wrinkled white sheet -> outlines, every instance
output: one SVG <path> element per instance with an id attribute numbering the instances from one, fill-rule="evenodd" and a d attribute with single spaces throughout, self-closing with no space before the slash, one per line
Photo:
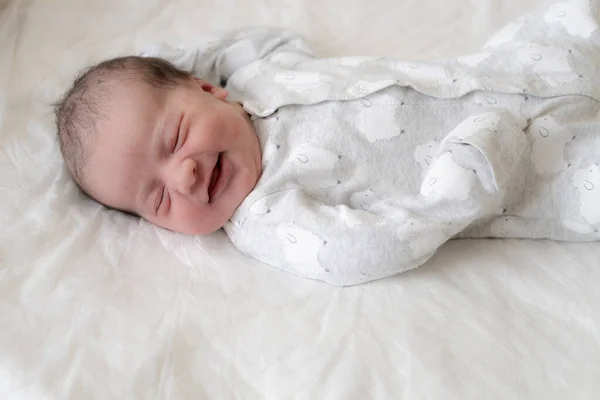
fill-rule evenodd
<path id="1" fill-rule="evenodd" d="M 55 137 L 50 103 L 65 89 L 75 71 L 93 61 L 128 52 L 152 42 L 193 43 L 194 33 L 217 28 L 267 24 L 294 28 L 305 34 L 321 55 L 382 55 L 410 59 L 440 57 L 476 50 L 489 34 L 513 17 L 546 2 L 542 0 L 402 0 L 146 0 L 20 0 L 0 16 L 0 360 L 0 399 L 383 399 L 593 399 L 600 393 L 600 245 L 541 241 L 489 240 L 455 241 L 444 247 L 428 264 L 409 273 L 370 284 L 342 289 L 294 277 L 245 258 L 219 233 L 207 238 L 192 238 L 163 231 L 135 219 L 102 209 L 79 195 L 63 169 Z"/>

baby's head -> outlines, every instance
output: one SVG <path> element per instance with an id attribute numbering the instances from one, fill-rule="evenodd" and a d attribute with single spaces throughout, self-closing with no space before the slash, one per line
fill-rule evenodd
<path id="1" fill-rule="evenodd" d="M 56 120 L 61 151 L 68 169 L 79 187 L 94 199 L 106 206 L 138 215 L 150 222 L 168 229 L 189 234 L 208 234 L 222 227 L 257 182 L 261 172 L 260 146 L 253 125 L 241 105 L 226 100 L 227 91 L 178 69 L 164 60 L 131 56 L 109 60 L 90 68 L 75 80 L 72 87 L 56 106 Z"/>

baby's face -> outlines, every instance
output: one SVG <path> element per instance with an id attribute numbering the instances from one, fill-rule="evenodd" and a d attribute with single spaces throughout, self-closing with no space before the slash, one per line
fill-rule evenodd
<path id="1" fill-rule="evenodd" d="M 259 143 L 252 122 L 239 104 L 226 101 L 227 92 L 200 80 L 193 80 L 171 89 L 157 89 L 141 83 L 126 83 L 112 91 L 106 117 L 99 122 L 97 142 L 93 146 L 85 176 L 91 195 L 106 205 L 136 213 L 151 223 L 175 231 L 190 234 L 208 234 L 221 228 L 255 185 L 261 173 L 261 160 Z"/>

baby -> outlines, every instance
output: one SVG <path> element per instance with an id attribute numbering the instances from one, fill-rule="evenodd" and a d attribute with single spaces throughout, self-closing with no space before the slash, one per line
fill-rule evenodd
<path id="1" fill-rule="evenodd" d="M 251 257 L 301 276 L 337 285 L 353 285 L 392 275 L 422 265 L 447 239 L 472 237 L 547 238 L 557 240 L 598 240 L 600 221 L 600 53 L 599 0 L 567 0 L 513 22 L 488 41 L 482 53 L 429 63 L 409 63 L 374 57 L 319 59 L 292 32 L 261 28 L 243 30 L 212 38 L 193 49 L 158 47 L 142 55 L 103 61 L 79 77 L 57 106 L 57 124 L 62 153 L 73 178 L 83 191 L 104 205 L 140 216 L 155 225 L 187 234 L 208 234 L 223 227 L 235 246 Z"/>

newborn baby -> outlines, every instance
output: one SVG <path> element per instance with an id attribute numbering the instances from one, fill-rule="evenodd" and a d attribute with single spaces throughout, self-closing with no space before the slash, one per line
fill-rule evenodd
<path id="1" fill-rule="evenodd" d="M 392 275 L 423 264 L 446 240 L 464 237 L 548 238 L 558 240 L 598 240 L 600 223 L 600 109 L 598 1 L 571 0 L 516 20 L 490 39 L 481 53 L 430 63 L 409 63 L 369 56 L 318 60 L 293 32 L 262 28 L 248 29 L 209 38 L 193 49 L 158 46 L 141 55 L 107 60 L 83 72 L 57 106 L 57 124 L 62 153 L 73 178 L 84 192 L 109 207 L 135 214 L 158 226 L 189 234 L 208 234 L 223 227 L 234 244 L 243 252 L 263 262 L 302 276 L 338 285 L 352 285 Z"/>

